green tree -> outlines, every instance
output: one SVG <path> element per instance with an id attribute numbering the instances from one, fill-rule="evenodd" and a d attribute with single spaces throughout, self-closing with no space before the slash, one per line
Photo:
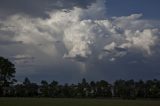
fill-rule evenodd
<path id="1" fill-rule="evenodd" d="M 58 87 L 58 82 L 53 80 L 50 84 L 49 87 L 49 96 L 53 97 L 57 97 L 58 95 L 59 88 Z"/>
<path id="2" fill-rule="evenodd" d="M 25 93 L 24 91 L 25 96 L 30 97 L 37 96 L 38 94 L 38 85 L 35 83 L 31 83 L 29 79 L 27 78 L 26 77 L 23 83 L 23 87 L 24 85 Z"/>
<path id="3" fill-rule="evenodd" d="M 85 78 L 83 78 L 81 83 L 78 83 L 77 88 L 77 96 L 79 97 L 83 97 L 83 98 L 87 96 L 88 96 L 88 89 L 89 91 L 88 87 L 89 89 L 89 84 L 87 82 Z"/>
<path id="4" fill-rule="evenodd" d="M 155 80 L 148 80 L 146 83 L 146 97 L 149 98 L 159 98 L 160 96 L 160 82 L 158 80 L 154 79 Z"/>
<path id="5" fill-rule="evenodd" d="M 124 99 L 135 99 L 136 97 L 136 91 L 135 84 L 134 80 L 127 80 L 129 81 L 121 80 L 117 80 L 114 84 L 114 96 L 123 98 Z"/>
<path id="6" fill-rule="evenodd" d="M 41 91 L 42 96 L 47 97 L 49 96 L 49 85 L 47 81 L 43 80 L 41 82 L 40 92 Z"/>
<path id="7" fill-rule="evenodd" d="M 96 87 L 96 83 L 93 81 L 91 81 L 90 84 L 90 95 L 88 96 L 92 97 L 96 97 L 96 89 L 97 91 Z"/>
<path id="8" fill-rule="evenodd" d="M 15 68 L 14 64 L 7 59 L 3 58 L 5 57 L 0 57 L 0 95 L 3 95 L 3 91 L 5 87 L 9 87 L 9 85 L 14 83 L 16 80 L 14 79 L 16 71 L 15 72 Z"/>
<path id="9" fill-rule="evenodd" d="M 114 87 L 114 96 L 118 97 L 125 98 L 127 91 L 126 93 L 127 89 L 125 83 L 125 81 L 123 80 L 117 80 L 116 82 L 115 80 Z"/>
<path id="10" fill-rule="evenodd" d="M 140 79 L 137 83 L 136 81 L 135 87 L 136 85 L 136 97 L 143 98 L 145 97 L 146 91 L 145 82 L 141 80 Z"/>
<path id="11" fill-rule="evenodd" d="M 96 92 L 96 96 L 101 97 L 111 97 L 112 95 L 111 89 L 111 85 L 107 82 L 103 80 L 99 81 L 96 83 L 96 90 L 97 88 Z"/>
<path id="12" fill-rule="evenodd" d="M 25 89 L 23 85 L 24 84 L 19 84 L 15 85 L 15 96 L 20 97 L 24 97 L 25 95 L 24 91 L 25 93 Z"/>

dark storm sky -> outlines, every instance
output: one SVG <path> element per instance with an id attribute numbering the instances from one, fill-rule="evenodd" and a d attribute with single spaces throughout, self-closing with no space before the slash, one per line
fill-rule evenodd
<path id="1" fill-rule="evenodd" d="M 102 79 L 110 81 L 113 81 L 117 79 L 133 79 L 137 80 L 142 79 L 146 80 L 147 79 L 160 78 L 160 55 L 159 57 L 160 49 L 159 41 L 160 31 L 160 15 L 158 11 L 160 10 L 160 0 L 84 0 L 0 0 L 0 55 L 10 59 L 16 66 L 17 71 L 16 78 L 21 81 L 26 77 L 28 77 L 34 81 L 38 81 L 45 79 L 49 81 L 53 80 L 57 80 L 63 83 L 66 82 L 76 82 L 84 78 L 88 80 L 98 80 Z"/>

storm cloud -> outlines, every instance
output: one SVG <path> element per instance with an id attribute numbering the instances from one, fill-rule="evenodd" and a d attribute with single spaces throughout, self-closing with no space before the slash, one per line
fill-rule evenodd
<path id="1" fill-rule="evenodd" d="M 0 17 L 6 18 L 4 17 L 15 14 L 27 14 L 34 17 L 41 17 L 45 18 L 49 16 L 46 13 L 46 11 L 50 11 L 53 10 L 51 11 L 55 10 L 54 11 L 62 9 L 72 9 L 74 7 L 86 8 L 88 5 L 92 5 L 90 4 L 96 1 L 94 0 L 33 0 L 35 1 L 31 0 L 16 0 L 12 1 L 8 0 L 1 0 L 0 7 L 0 14 L 1 12 Z"/>
<path id="2" fill-rule="evenodd" d="M 32 72 L 27 71 L 32 75 L 36 74 L 40 75 L 43 73 L 47 73 L 58 74 L 66 72 L 69 77 L 74 74 L 80 77 L 87 77 L 91 79 L 95 78 L 97 80 L 100 76 L 105 79 L 105 75 L 109 73 L 108 77 L 114 76 L 109 79 L 114 79 L 119 73 L 122 78 L 127 74 L 127 79 L 130 75 L 129 71 L 136 70 L 135 77 L 140 70 L 144 72 L 145 69 L 149 74 L 149 70 L 147 70 L 146 65 L 158 67 L 158 63 L 154 64 L 155 61 L 159 61 L 159 56 L 157 55 L 160 51 L 159 50 L 159 40 L 160 30 L 158 26 L 154 24 L 154 20 L 149 20 L 141 18 L 144 14 L 132 14 L 128 16 L 114 17 L 108 17 L 107 12 L 106 1 L 104 0 L 90 1 L 92 0 L 84 0 L 80 1 L 76 0 L 56 0 L 53 2 L 50 0 L 45 1 L 41 0 L 37 1 L 22 1 L 12 2 L 2 0 L 0 11 L 1 15 L 6 14 L 5 18 L 0 18 L 0 49 L 3 51 L 1 55 L 11 58 L 16 65 L 18 70 L 19 75 L 27 72 L 22 71 L 32 70 Z M 6 11 L 8 8 L 13 10 L 8 15 Z M 44 71 L 42 70 L 57 70 L 55 71 Z M 117 72 L 120 68 L 124 71 Z M 25 8 L 19 7 L 25 5 Z M 68 67 L 73 67 L 73 69 L 67 68 Z M 18 3 L 22 3 L 22 5 L 16 4 Z M 65 68 L 60 68 L 61 65 Z M 111 70 L 106 72 L 106 69 Z M 137 69 L 132 67 L 136 66 Z M 32 5 L 26 5 L 31 3 Z M 126 73 L 124 75 L 120 73 Z M 10 3 L 9 5 L 6 3 Z M 10 7 L 6 7 L 6 5 Z M 143 71 L 142 66 L 144 69 Z"/>

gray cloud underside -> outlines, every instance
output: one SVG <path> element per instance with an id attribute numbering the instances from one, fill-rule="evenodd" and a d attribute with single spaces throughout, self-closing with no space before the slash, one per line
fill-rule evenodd
<path id="1" fill-rule="evenodd" d="M 46 11 L 54 10 L 54 11 L 62 9 L 71 9 L 76 6 L 77 7 L 86 8 L 92 3 L 96 1 L 94 0 L 13 0 L 15 1 L 9 0 L 1 0 L 0 7 L 0 14 L 1 12 L 0 17 L 6 18 L 4 17 L 10 15 L 11 15 L 19 13 L 23 14 L 27 14 L 34 17 L 41 17 L 45 18 L 49 16 L 48 15 L 47 16 Z"/>

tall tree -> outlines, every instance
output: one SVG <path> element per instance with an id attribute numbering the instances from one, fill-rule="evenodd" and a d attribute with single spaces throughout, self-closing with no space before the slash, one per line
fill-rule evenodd
<path id="1" fill-rule="evenodd" d="M 47 97 L 49 96 L 49 85 L 47 81 L 43 80 L 41 82 L 40 92 L 41 91 L 42 96 Z"/>
<path id="2" fill-rule="evenodd" d="M 135 87 L 136 85 L 136 97 L 143 98 L 146 96 L 146 91 L 145 82 L 141 80 L 140 79 L 137 83 L 136 81 Z"/>
<path id="3" fill-rule="evenodd" d="M 23 83 L 23 87 L 24 85 L 25 93 L 24 91 L 25 96 L 30 97 L 37 96 L 38 94 L 38 85 L 35 83 L 31 83 L 29 79 L 27 78 L 26 77 Z"/>
<path id="4" fill-rule="evenodd" d="M 14 64 L 7 59 L 3 57 L 0 57 L 0 95 L 2 95 L 4 88 L 9 86 L 9 85 L 14 83 L 16 80 L 14 79 L 16 71 L 15 72 L 15 68 Z"/>
<path id="5" fill-rule="evenodd" d="M 103 80 L 99 81 L 96 83 L 96 96 L 99 97 L 111 97 L 112 96 L 111 87 L 109 83 Z"/>
<path id="6" fill-rule="evenodd" d="M 50 84 L 49 87 L 49 96 L 54 97 L 58 96 L 58 90 L 59 92 L 58 86 L 58 82 L 53 80 Z"/>

